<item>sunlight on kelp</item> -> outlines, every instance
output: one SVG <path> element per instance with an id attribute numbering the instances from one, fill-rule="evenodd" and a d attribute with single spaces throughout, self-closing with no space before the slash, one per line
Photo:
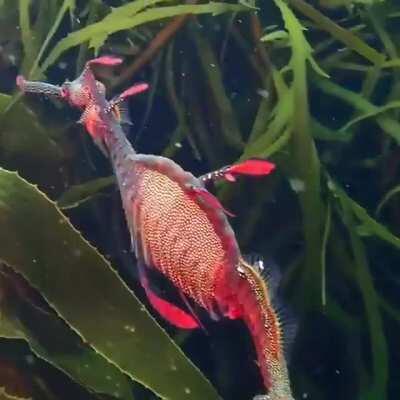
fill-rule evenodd
<path id="1" fill-rule="evenodd" d="M 14 341 L 28 343 L 35 358 L 46 360 L 44 369 L 33 373 L 45 391 L 25 390 L 16 397 L 69 398 L 53 392 L 49 372 L 55 367 L 63 372 L 62 384 L 70 390 L 84 389 L 83 398 L 92 399 L 99 393 L 115 398 L 108 376 L 121 385 L 120 397 L 146 399 L 151 395 L 132 381 L 139 381 L 163 397 L 180 398 L 174 390 L 189 388 L 192 399 L 217 398 L 217 392 L 150 318 L 100 253 L 105 253 L 125 281 L 135 289 L 134 262 L 109 168 L 74 122 L 80 117 L 55 102 L 26 98 L 23 105 L 20 96 L 13 93 L 16 73 L 57 83 L 73 78 L 94 53 L 123 55 L 125 62 L 114 74 L 99 68 L 98 74 L 112 90 L 140 79 L 151 83 L 151 94 L 133 102 L 130 109 L 133 121 L 128 137 L 142 152 L 168 155 L 198 175 L 232 162 L 253 157 L 272 158 L 277 165 L 277 175 L 262 181 L 218 184 L 216 190 L 225 206 L 238 216 L 232 220 L 241 245 L 247 252 L 259 252 L 281 268 L 281 289 L 296 314 L 300 328 L 292 353 L 291 376 L 296 398 L 391 399 L 398 395 L 398 354 L 396 350 L 400 319 L 398 253 L 400 246 L 399 214 L 400 122 L 399 28 L 400 6 L 395 0 L 268 0 L 261 2 L 187 2 L 156 0 L 77 2 L 73 0 L 4 0 L 0 2 L 0 160 L 2 185 L 0 189 L 0 235 L 10 254 L 0 250 L 0 257 L 8 266 L 1 267 L 2 315 L 2 342 L 11 352 L 18 348 Z M 188 334 L 182 342 L 185 354 L 196 363 L 224 398 L 241 399 L 257 395 L 257 379 L 246 386 L 232 364 L 244 364 L 242 358 L 229 362 L 229 344 L 220 337 Z M 109 302 L 127 296 L 111 319 L 124 314 L 124 325 L 131 325 L 136 313 L 143 317 L 141 332 L 145 345 L 133 356 L 130 342 L 122 343 L 119 351 L 107 347 L 107 341 L 120 341 L 122 337 L 109 323 L 98 282 L 108 273 L 117 287 Z M 64 229 L 80 239 L 79 250 L 92 252 L 98 268 L 70 260 L 63 254 L 77 249 L 63 243 Z M 9 267 L 21 273 L 44 296 L 39 301 L 16 289 L 26 284 Z M 168 383 L 160 368 L 169 369 L 169 357 L 178 357 L 186 374 L 176 372 Z M 52 212 L 64 221 L 61 226 L 49 226 L 43 217 Z M 92 374 L 79 374 L 78 367 L 84 358 L 91 366 Z M 75 295 L 74 281 L 84 273 L 86 279 L 79 284 L 80 296 Z M 60 337 L 60 342 L 41 337 L 42 329 Z M 41 186 L 39 190 L 8 170 L 17 170 L 21 176 Z M 229 330 L 232 340 L 243 340 L 237 330 Z M 26 378 L 23 366 L 16 363 L 21 380 Z M 69 349 L 66 354 L 56 351 L 60 343 Z M 99 251 L 89 246 L 82 236 L 94 243 Z M 69 225 L 68 218 L 80 230 L 80 234 Z M 90 327 L 89 314 L 97 315 Z M 0 362 L 9 360 L 0 351 Z"/>

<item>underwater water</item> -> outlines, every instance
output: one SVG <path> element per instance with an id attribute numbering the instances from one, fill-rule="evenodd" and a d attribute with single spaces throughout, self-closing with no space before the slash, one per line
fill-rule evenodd
<path id="1" fill-rule="evenodd" d="M 400 272 L 400 181 L 400 3 L 395 0 L 307 0 L 221 1 L 105 0 L 0 0 L 0 399 L 169 399 L 290 400 L 290 396 L 267 398 L 253 337 L 246 321 L 250 311 L 235 320 L 214 315 L 191 299 L 184 298 L 168 276 L 153 268 L 147 277 L 156 294 L 187 311 L 201 327 L 191 330 L 175 328 L 155 311 L 142 285 L 126 219 L 112 165 L 87 132 L 88 122 L 80 119 L 83 110 L 65 98 L 20 92 L 16 84 L 17 76 L 58 85 L 78 78 L 88 60 L 107 54 L 123 59 L 121 65 L 92 65 L 95 78 L 104 83 L 110 100 L 137 82 L 147 82 L 150 89 L 125 102 L 130 121 L 120 120 L 126 136 L 138 153 L 160 155 L 173 160 L 196 177 L 248 159 L 265 159 L 276 166 L 267 176 L 237 176 L 236 183 L 221 179 L 207 187 L 234 217 L 227 215 L 242 254 L 252 260 L 262 260 L 271 306 L 280 319 L 281 344 L 294 400 L 392 400 L 400 397 Z M 188 215 L 187 226 L 198 223 Z M 112 109 L 118 119 L 123 108 Z M 212 252 L 205 244 L 203 254 Z"/>

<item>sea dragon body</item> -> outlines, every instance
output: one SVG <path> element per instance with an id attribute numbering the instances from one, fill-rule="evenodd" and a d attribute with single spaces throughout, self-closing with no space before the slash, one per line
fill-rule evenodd
<path id="1" fill-rule="evenodd" d="M 268 286 L 257 270 L 242 258 L 234 233 L 226 217 L 226 211 L 219 202 L 205 187 L 206 180 L 215 178 L 233 181 L 237 174 L 263 175 L 272 169 L 271 165 L 265 170 L 266 164 L 240 164 L 229 166 L 198 179 L 169 159 L 160 156 L 137 154 L 127 139 L 117 117 L 118 105 L 126 98 L 147 89 L 146 84 L 135 85 L 113 100 L 106 101 L 104 86 L 94 78 L 91 68 L 93 64 L 116 65 L 120 63 L 120 59 L 104 56 L 89 62 L 80 77 L 59 87 L 45 83 L 25 81 L 22 77 L 17 77 L 17 85 L 25 92 L 43 93 L 61 98 L 83 111 L 81 121 L 102 151 L 109 156 L 118 182 L 125 214 L 138 264 L 141 282 L 152 305 L 170 322 L 181 328 L 194 328 L 198 326 L 197 320 L 189 314 L 155 295 L 148 286 L 147 268 L 155 268 L 167 278 L 188 298 L 208 311 L 212 316 L 221 315 L 233 319 L 242 319 L 248 327 L 254 342 L 260 370 L 267 393 L 266 400 L 292 400 L 287 368 L 283 353 L 283 339 L 278 317 L 271 303 Z"/>

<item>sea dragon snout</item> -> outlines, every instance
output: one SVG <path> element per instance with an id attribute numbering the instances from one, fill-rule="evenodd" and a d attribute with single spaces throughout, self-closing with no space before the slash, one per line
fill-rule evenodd
<path id="1" fill-rule="evenodd" d="M 277 314 L 272 304 L 268 286 L 256 269 L 244 261 L 232 229 L 226 216 L 231 214 L 226 211 L 217 198 L 206 189 L 207 182 L 221 179 L 232 183 L 241 175 L 263 176 L 273 172 L 275 165 L 265 160 L 246 160 L 197 178 L 168 158 L 152 155 L 137 154 L 122 130 L 121 106 L 127 98 L 147 90 L 147 83 L 136 84 L 109 102 L 106 98 L 104 85 L 95 79 L 91 67 L 95 65 L 117 66 L 123 61 L 119 58 L 104 56 L 88 62 L 80 76 L 74 81 L 64 83 L 61 87 L 39 82 L 31 82 L 19 77 L 16 84 L 25 92 L 42 93 L 60 98 L 83 111 L 81 121 L 94 140 L 111 160 L 121 194 L 122 203 L 137 260 L 141 283 L 152 306 L 169 322 L 181 328 L 193 329 L 201 325 L 193 312 L 191 303 L 204 308 L 213 316 L 221 315 L 233 319 L 240 318 L 245 322 L 253 339 L 261 375 L 267 392 L 266 400 L 292 400 L 287 367 L 284 357 L 282 333 Z M 162 298 L 151 288 L 148 271 L 155 268 L 176 286 L 186 303 L 187 309 L 181 309 Z"/>

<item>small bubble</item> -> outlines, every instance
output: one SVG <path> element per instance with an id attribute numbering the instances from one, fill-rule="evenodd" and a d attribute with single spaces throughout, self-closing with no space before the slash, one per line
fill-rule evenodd
<path id="1" fill-rule="evenodd" d="M 37 261 L 34 257 L 32 260 L 33 263 L 37 263 Z"/>
<path id="2" fill-rule="evenodd" d="M 209 65 L 213 68 L 217 67 L 216 66 L 216 65 L 212 63 Z"/>
<path id="3" fill-rule="evenodd" d="M 174 145 L 176 146 L 174 147 L 181 148 L 182 148 L 182 144 L 180 142 L 176 142 Z"/>
<path id="4" fill-rule="evenodd" d="M 340 375 L 340 370 L 336 369 L 335 372 L 337 375 Z"/>
<path id="5" fill-rule="evenodd" d="M 301 397 L 303 398 L 301 399 L 307 399 L 309 397 L 308 393 L 304 392 Z"/>
<path id="6" fill-rule="evenodd" d="M 186 387 L 184 389 L 185 394 L 191 394 L 191 392 L 190 388 Z"/>

